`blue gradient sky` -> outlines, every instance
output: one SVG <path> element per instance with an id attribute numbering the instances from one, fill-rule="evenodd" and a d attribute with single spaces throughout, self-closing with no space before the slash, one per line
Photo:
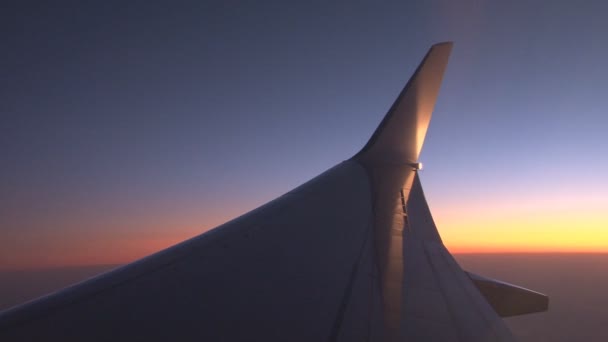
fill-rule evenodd
<path id="1" fill-rule="evenodd" d="M 482 1 L 356 2 L 253 2 L 195 1 L 172 4 L 105 2 L 94 5 L 78 2 L 30 7 L 2 5 L 1 112 L 0 157 L 0 268 L 43 265 L 125 262 L 196 234 L 276 197 L 357 152 L 363 146 L 431 44 L 450 39 L 456 43 L 421 157 L 425 167 L 420 177 L 447 247 L 465 250 L 519 249 L 518 240 L 528 250 L 608 249 L 608 219 L 608 162 L 607 117 L 608 46 L 606 42 L 608 2 L 521 1 Z M 569 229 L 583 230 L 588 240 L 568 245 Z M 531 243 L 527 223 L 515 230 L 518 220 L 539 224 Z M 564 237 L 543 246 L 556 228 Z M 572 228 L 580 215 L 594 219 Z M 510 233 L 507 246 L 488 242 L 503 238 Z M 563 216 L 564 227 L 554 223 Z"/>

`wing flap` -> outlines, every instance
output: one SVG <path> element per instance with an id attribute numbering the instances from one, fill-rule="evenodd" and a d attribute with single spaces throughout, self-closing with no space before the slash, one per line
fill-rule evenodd
<path id="1" fill-rule="evenodd" d="M 484 277 L 470 272 L 466 272 L 477 288 L 488 302 L 501 317 L 506 317 L 546 311 L 548 310 L 549 299 L 547 295 L 518 286 L 497 280 Z"/>

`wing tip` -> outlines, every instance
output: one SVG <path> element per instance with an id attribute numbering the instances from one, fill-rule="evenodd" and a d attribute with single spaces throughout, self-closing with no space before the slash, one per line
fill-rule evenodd
<path id="1" fill-rule="evenodd" d="M 454 41 L 442 41 L 444 42 L 440 42 L 433 44 L 431 48 L 439 47 L 444 46 L 448 46 L 452 47 L 454 43 L 452 42 Z"/>
<path id="2" fill-rule="evenodd" d="M 451 51 L 454 45 L 455 44 L 451 41 L 446 41 L 442 42 L 436 43 L 432 45 L 429 51 L 429 53 L 434 50 L 444 50 L 446 51 L 442 52 L 448 55 L 451 54 Z"/>
<path id="3" fill-rule="evenodd" d="M 444 41 L 432 45 L 403 89 L 366 144 L 353 158 L 360 159 L 375 158 L 373 154 L 379 154 L 371 151 L 384 134 L 387 138 L 389 144 L 385 144 L 384 148 L 380 148 L 380 154 L 396 152 L 390 159 L 397 161 L 413 163 L 417 161 L 426 131 L 443 76 L 453 45 L 453 41 Z M 409 103 L 411 108 L 400 114 L 396 113 L 402 103 Z M 418 103 L 423 101 L 427 105 L 424 111 L 418 114 Z M 420 78 L 422 83 L 430 84 L 430 87 L 417 86 L 413 84 Z M 411 90 L 414 94 L 412 98 L 406 99 L 406 93 Z M 389 121 L 394 117 L 401 117 L 396 119 L 401 122 L 390 124 Z M 423 96 L 415 94 L 422 91 Z M 398 126 L 398 128 L 391 129 L 390 126 Z"/>

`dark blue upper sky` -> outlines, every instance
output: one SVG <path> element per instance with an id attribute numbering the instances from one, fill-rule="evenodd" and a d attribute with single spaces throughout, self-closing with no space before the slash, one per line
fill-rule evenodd
<path id="1" fill-rule="evenodd" d="M 172 218 L 191 217 L 189 223 L 206 226 L 205 217 L 230 206 L 235 214 L 267 201 L 357 152 L 365 143 L 431 44 L 451 39 L 455 46 L 421 158 L 425 166 L 422 177 L 431 206 L 497 195 L 516 196 L 523 192 L 606 196 L 608 109 L 608 43 L 608 1 L 490 1 L 300 2 L 278 1 L 250 2 L 214 1 L 167 2 L 129 1 L 80 2 L 42 2 L 36 6 L 3 4 L 1 11 L 0 103 L 1 123 L 0 148 L 0 230 L 13 241 L 64 230 L 66 234 L 93 234 L 97 226 L 86 221 L 103 219 L 99 225 L 109 231 L 144 230 L 150 217 L 164 218 L 163 225 L 181 225 Z"/>

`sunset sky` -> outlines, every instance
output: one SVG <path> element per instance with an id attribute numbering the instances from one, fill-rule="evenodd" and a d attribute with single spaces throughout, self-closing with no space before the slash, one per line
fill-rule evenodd
<path id="1" fill-rule="evenodd" d="M 421 157 L 421 181 L 445 245 L 453 252 L 608 252 L 608 46 L 606 42 L 608 2 L 534 1 L 449 1 L 342 2 L 257 2 L 193 1 L 170 7 L 108 1 L 85 5 L 77 2 L 65 7 L 43 3 L 36 8 L 5 5 L 0 8 L 2 52 L 0 68 L 0 269 L 129 262 L 205 231 L 277 197 L 357 152 L 366 142 L 429 47 L 439 41 L 452 40 L 455 44 Z"/>

